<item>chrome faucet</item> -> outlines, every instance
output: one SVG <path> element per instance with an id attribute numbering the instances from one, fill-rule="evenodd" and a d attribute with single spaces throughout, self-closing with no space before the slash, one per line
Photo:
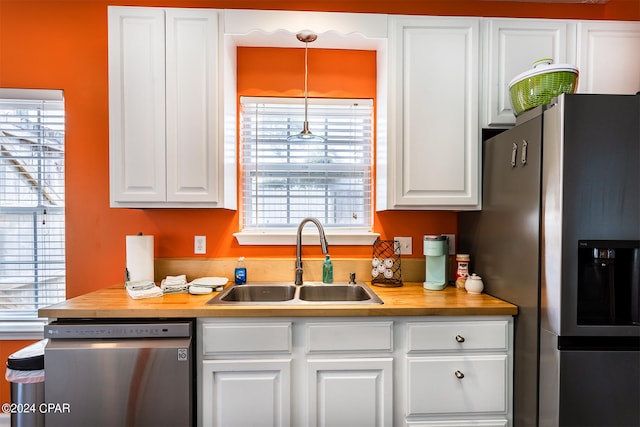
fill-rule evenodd
<path id="1" fill-rule="evenodd" d="M 307 217 L 301 221 L 297 229 L 296 246 L 295 282 L 295 285 L 302 285 L 303 283 L 302 251 L 302 229 L 307 222 L 311 222 L 315 224 L 319 232 L 320 243 L 323 254 L 328 254 L 328 245 L 323 227 L 318 219 L 311 217 Z"/>

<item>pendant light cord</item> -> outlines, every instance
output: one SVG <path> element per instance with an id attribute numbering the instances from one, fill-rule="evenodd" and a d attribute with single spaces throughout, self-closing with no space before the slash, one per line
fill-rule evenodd
<path id="1" fill-rule="evenodd" d="M 318 142 L 327 140 L 324 137 L 315 135 L 309 130 L 308 119 L 308 43 L 316 40 L 317 36 L 312 33 L 298 33 L 296 36 L 298 40 L 305 43 L 305 60 L 304 83 L 304 122 L 302 131 L 296 135 L 291 135 L 286 139 L 289 141 L 297 141 L 301 140 Z"/>
<path id="2" fill-rule="evenodd" d="M 305 115 L 304 119 L 305 123 L 308 123 L 308 41 L 305 41 L 305 84 L 304 82 L 305 88 L 304 92 L 305 102 Z"/>

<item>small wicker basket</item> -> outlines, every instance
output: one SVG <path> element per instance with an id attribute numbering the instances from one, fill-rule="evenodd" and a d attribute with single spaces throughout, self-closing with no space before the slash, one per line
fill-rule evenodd
<path id="1" fill-rule="evenodd" d="M 372 284 L 376 286 L 387 287 L 398 287 L 402 286 L 401 264 L 400 257 L 400 248 L 398 242 L 394 240 L 383 240 L 377 239 L 373 245 L 372 272 Z"/>

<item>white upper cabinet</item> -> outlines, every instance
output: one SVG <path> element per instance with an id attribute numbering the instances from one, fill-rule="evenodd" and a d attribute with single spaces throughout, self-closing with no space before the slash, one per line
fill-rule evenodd
<path id="1" fill-rule="evenodd" d="M 515 124 L 508 87 L 511 80 L 522 72 L 531 69 L 533 61 L 547 57 L 551 58 L 557 63 L 567 63 L 578 66 L 579 72 L 578 93 L 634 94 L 640 90 L 640 23 L 615 21 L 570 21 L 543 19 L 488 19 L 483 22 L 483 57 L 485 61 L 483 68 L 483 97 L 481 122 L 483 127 L 503 127 Z"/>
<path id="2" fill-rule="evenodd" d="M 165 60 L 164 37 L 164 11 L 160 9 L 134 8 L 117 8 L 109 7 L 109 75 L 110 171 L 112 203 L 131 201 L 164 201 L 166 191 L 165 170 Z"/>
<path id="3" fill-rule="evenodd" d="M 376 115 L 376 209 L 465 210 L 480 209 L 480 139 L 482 127 L 511 127 L 515 122 L 508 87 L 510 81 L 540 58 L 551 57 L 557 63 L 577 64 L 580 72 L 578 91 L 585 93 L 635 93 L 640 90 L 640 22 L 462 17 L 442 17 L 291 11 L 186 9 L 109 6 L 109 51 L 110 177 L 111 207 L 213 207 L 235 209 L 237 204 L 237 130 L 236 51 L 238 46 L 301 47 L 294 34 L 307 29 L 320 35 L 313 48 L 376 50 L 377 74 Z"/>
<path id="4" fill-rule="evenodd" d="M 514 77 L 532 68 L 533 62 L 542 58 L 552 58 L 555 63 L 566 63 L 575 64 L 575 24 L 560 20 L 510 19 L 488 19 L 483 22 L 483 56 L 485 60 L 483 66 L 483 82 L 482 127 L 512 125 L 516 122 L 509 91 L 509 84 Z"/>
<path id="5" fill-rule="evenodd" d="M 216 11 L 197 11 L 166 9 L 166 101 L 167 202 L 219 202 L 218 185 L 220 178 L 216 174 L 218 159 L 218 131 L 220 127 L 218 120 L 218 88 L 217 84 L 218 72 L 218 17 Z"/>
<path id="6" fill-rule="evenodd" d="M 209 9 L 173 9 L 126 7 L 109 7 L 110 186 L 112 207 L 224 207 L 235 208 L 235 183 L 222 180 L 225 169 L 235 168 L 235 157 L 225 165 L 224 160 L 219 102 L 218 11 Z"/>
<path id="7" fill-rule="evenodd" d="M 473 209 L 479 207 L 478 150 L 479 145 L 478 102 L 480 72 L 479 65 L 479 19 L 390 16 L 388 64 L 389 68 L 388 131 L 388 144 L 378 144 L 378 210 L 391 209 Z"/>
<path id="8" fill-rule="evenodd" d="M 598 21 L 583 21 L 578 24 L 578 57 L 577 64 L 580 72 L 578 88 L 578 92 L 587 93 L 634 94 L 640 91 L 640 22 Z"/>

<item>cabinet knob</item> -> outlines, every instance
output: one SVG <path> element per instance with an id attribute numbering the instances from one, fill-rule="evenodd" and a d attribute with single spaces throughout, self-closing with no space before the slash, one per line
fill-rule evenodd
<path id="1" fill-rule="evenodd" d="M 464 378 L 464 374 L 459 370 L 456 370 L 454 373 L 457 378 L 460 379 Z"/>
<path id="2" fill-rule="evenodd" d="M 464 337 L 460 335 L 456 335 L 456 337 L 455 338 L 458 343 L 462 343 L 465 342 L 465 338 Z"/>

